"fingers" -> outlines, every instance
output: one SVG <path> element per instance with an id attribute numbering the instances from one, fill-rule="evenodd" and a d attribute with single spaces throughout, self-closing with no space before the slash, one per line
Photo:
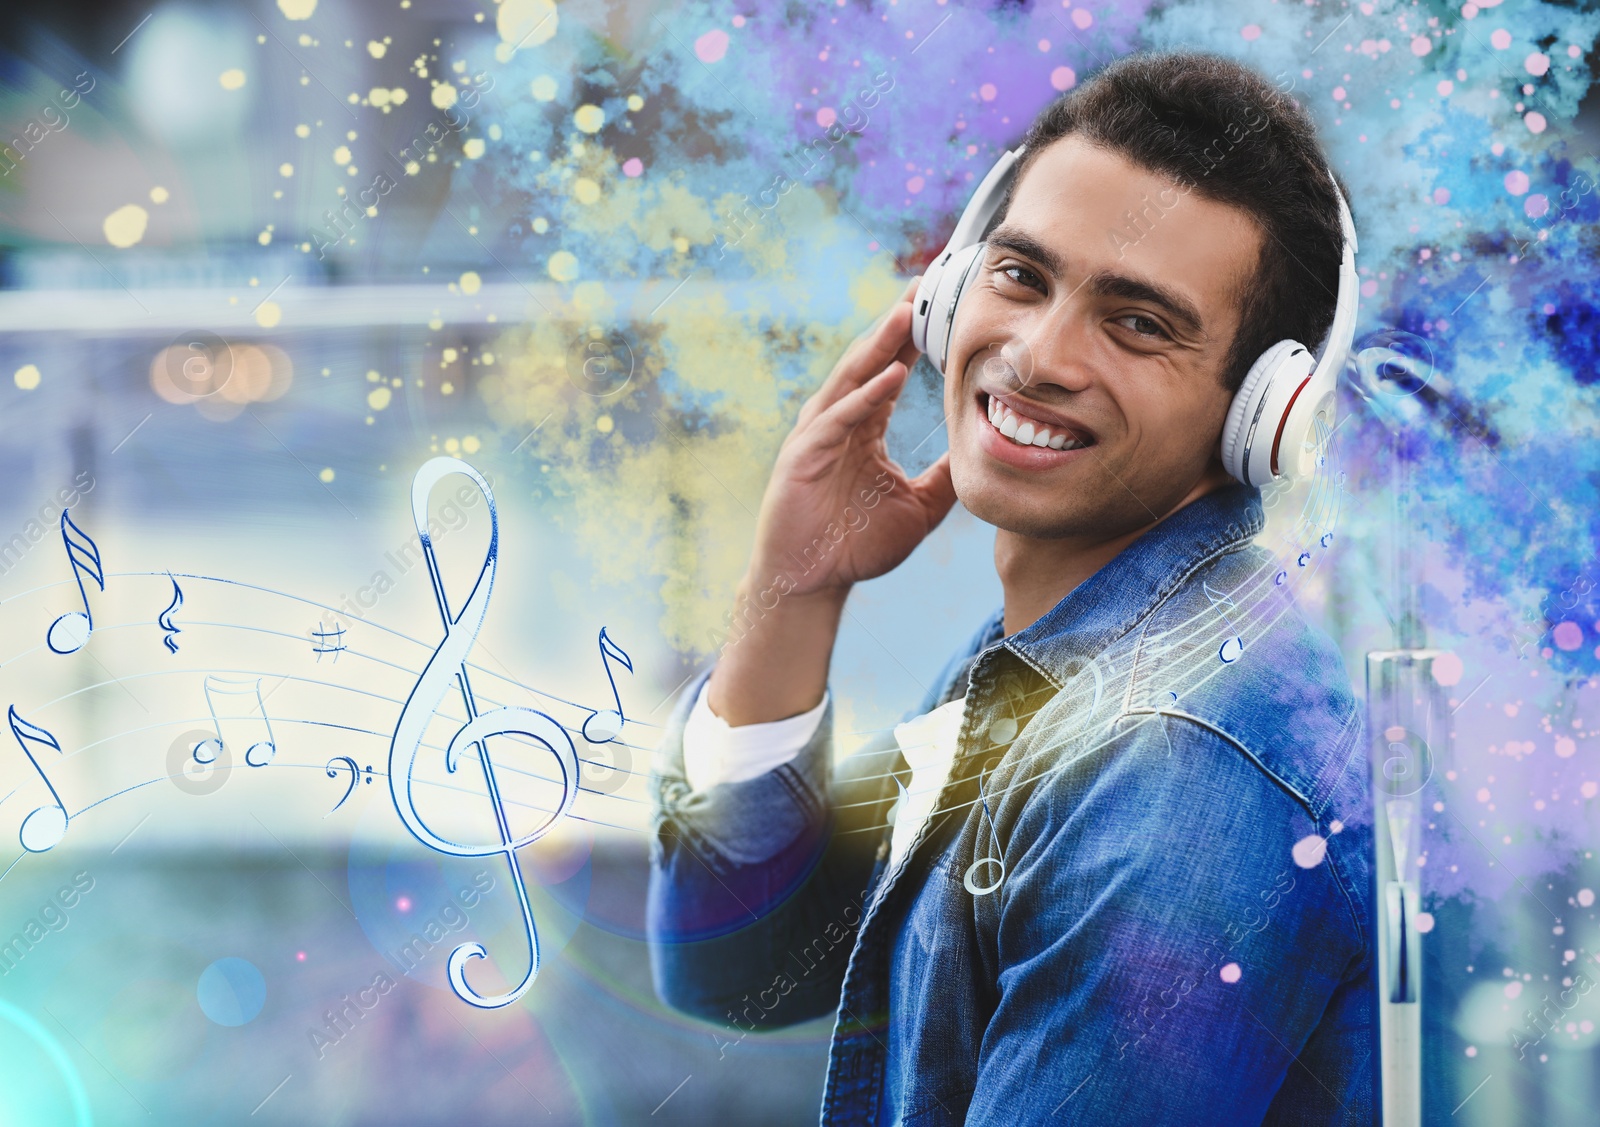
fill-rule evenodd
<path id="1" fill-rule="evenodd" d="M 822 386 L 802 410 L 799 422 L 807 422 L 882 370 L 885 365 L 898 358 L 909 368 L 916 354 L 911 343 L 911 306 L 920 277 L 914 278 L 878 324 L 852 343 Z M 906 348 L 913 350 L 907 358 Z"/>
<path id="2" fill-rule="evenodd" d="M 828 450 L 843 444 L 864 423 L 893 399 L 902 385 L 907 373 L 906 365 L 892 360 L 885 368 L 859 386 L 841 396 L 836 402 L 816 416 L 810 434 L 815 449 Z"/>
<path id="3" fill-rule="evenodd" d="M 929 520 L 930 531 L 942 521 L 954 504 L 957 498 L 950 472 L 950 455 L 947 450 L 930 466 L 909 483 L 910 490 L 922 503 Z"/>

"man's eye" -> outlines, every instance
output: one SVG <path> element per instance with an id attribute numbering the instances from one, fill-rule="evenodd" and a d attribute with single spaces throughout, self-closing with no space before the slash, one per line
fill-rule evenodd
<path id="1" fill-rule="evenodd" d="M 1116 319 L 1118 323 L 1126 323 L 1137 335 L 1155 338 L 1166 338 L 1168 335 L 1157 321 L 1144 315 L 1134 314 L 1128 314 Z"/>
<path id="2" fill-rule="evenodd" d="M 998 267 L 997 272 L 1004 275 L 1010 280 L 1025 287 L 1035 289 L 1042 289 L 1042 281 L 1037 274 L 1025 266 L 1017 265 Z"/>

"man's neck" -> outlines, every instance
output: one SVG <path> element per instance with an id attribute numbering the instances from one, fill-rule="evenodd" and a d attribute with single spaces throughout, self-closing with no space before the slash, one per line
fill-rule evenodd
<path id="1" fill-rule="evenodd" d="M 998 528 L 995 543 L 995 562 L 1004 592 L 1004 635 L 1009 636 L 1028 627 L 1051 610 L 1063 598 L 1161 520 L 1203 496 L 1233 481 L 1219 464 L 1213 464 L 1178 503 L 1149 523 L 1111 538 L 1087 537 L 1040 539 Z"/>

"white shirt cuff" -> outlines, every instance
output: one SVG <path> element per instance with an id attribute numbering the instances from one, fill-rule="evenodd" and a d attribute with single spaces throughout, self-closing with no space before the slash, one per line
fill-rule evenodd
<path id="1" fill-rule="evenodd" d="M 793 759 L 814 736 L 830 698 L 826 690 L 820 703 L 808 712 L 771 722 L 731 726 L 711 710 L 707 700 L 708 682 L 702 686 L 685 726 L 682 743 L 685 773 L 692 791 L 702 791 L 717 784 L 740 782 L 753 779 Z"/>

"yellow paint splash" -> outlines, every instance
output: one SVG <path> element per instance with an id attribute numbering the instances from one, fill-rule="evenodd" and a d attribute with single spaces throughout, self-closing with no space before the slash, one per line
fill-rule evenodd
<path id="1" fill-rule="evenodd" d="M 886 260 L 862 272 L 849 286 L 855 315 L 842 324 L 807 319 L 812 284 L 790 261 L 785 230 L 838 230 L 836 205 L 822 193 L 799 185 L 782 196 L 783 222 L 763 222 L 730 247 L 773 289 L 770 299 L 732 306 L 713 290 L 680 293 L 649 319 L 618 323 L 619 309 L 601 282 L 583 281 L 569 290 L 566 305 L 491 342 L 497 365 L 477 385 L 493 420 L 518 442 L 539 427 L 516 456 L 529 458 L 540 493 L 562 503 L 551 507 L 598 585 L 631 586 L 645 576 L 659 579 L 664 606 L 661 635 L 684 653 L 706 654 L 720 645 L 733 590 L 747 563 L 761 491 L 774 457 L 805 398 L 814 391 L 854 337 L 880 315 L 905 287 Z M 580 175 L 607 186 L 594 204 L 562 209 L 562 240 L 579 246 L 623 236 L 667 256 L 736 236 L 732 218 L 744 205 L 736 193 L 706 200 L 687 187 L 683 175 L 640 180 L 618 176 L 614 153 L 591 141 L 580 155 L 553 164 L 547 186 L 555 194 Z M 599 367 L 601 378 L 572 376 L 574 347 L 619 331 L 629 347 Z M 581 261 L 560 249 L 546 259 L 547 273 L 558 282 L 576 282 Z M 671 370 L 670 393 L 657 383 L 662 370 Z M 679 279 L 666 279 L 659 295 L 665 298 Z M 614 388 L 604 377 L 617 371 Z"/>
<path id="2" fill-rule="evenodd" d="M 41 381 L 41 373 L 37 366 L 30 363 L 18 368 L 14 374 L 15 385 L 21 390 L 32 390 L 38 387 Z"/>
<path id="3" fill-rule="evenodd" d="M 297 21 L 309 19 L 315 12 L 318 0 L 277 0 L 277 5 L 280 11 L 288 20 Z"/>
<path id="4" fill-rule="evenodd" d="M 553 0 L 502 0 L 496 18 L 496 29 L 503 43 L 516 50 L 524 50 L 546 42 L 554 36 L 558 28 L 559 18 Z"/>
<path id="5" fill-rule="evenodd" d="M 127 204 L 110 213 L 103 222 L 103 231 L 108 242 L 114 247 L 123 248 L 132 247 L 142 240 L 148 221 L 148 212 L 137 204 Z"/>
<path id="6" fill-rule="evenodd" d="M 576 256 L 564 250 L 553 253 L 547 261 L 547 271 L 554 280 L 562 282 L 570 281 L 577 277 L 579 266 Z"/>
<path id="7" fill-rule="evenodd" d="M 232 68 L 222 72 L 217 80 L 223 89 L 231 91 L 241 89 L 246 83 L 246 76 L 243 70 L 236 68 Z"/>

